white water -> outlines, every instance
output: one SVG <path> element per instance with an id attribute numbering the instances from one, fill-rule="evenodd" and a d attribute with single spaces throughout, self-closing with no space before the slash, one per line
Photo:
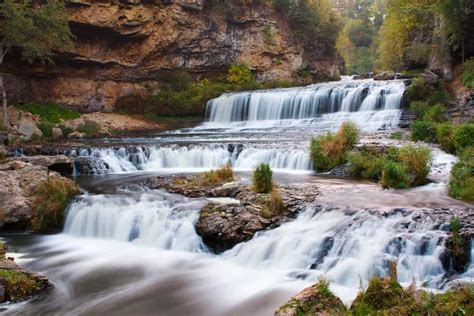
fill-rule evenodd
<path id="1" fill-rule="evenodd" d="M 353 81 L 348 80 L 344 81 L 324 83 L 303 87 L 275 90 L 233 93 L 223 95 L 208 102 L 206 113 L 208 121 L 197 129 L 234 128 L 238 129 L 249 128 L 261 128 L 316 125 L 319 129 L 330 130 L 337 129 L 342 122 L 350 120 L 360 125 L 364 131 L 370 131 L 397 126 L 399 122 L 401 102 L 405 88 L 403 81 L 378 82 L 371 80 L 361 80 Z"/>
<path id="2" fill-rule="evenodd" d="M 215 145 L 194 145 L 192 146 L 159 146 L 126 148 L 122 147 L 117 149 L 111 148 L 98 148 L 90 150 L 79 150 L 68 153 L 69 155 L 87 157 L 93 160 L 100 160 L 107 164 L 109 170 L 102 170 L 107 166 L 97 163 L 93 163 L 94 174 L 115 173 L 133 172 L 141 170 L 146 171 L 160 171 L 164 170 L 183 171 L 196 171 L 217 168 L 229 163 L 237 170 L 251 170 L 260 163 L 268 163 L 274 169 L 278 171 L 304 171 L 309 172 L 313 169 L 308 153 L 299 149 L 284 149 L 268 148 L 244 147 L 242 151 L 227 148 L 227 146 Z M 78 175 L 81 171 L 76 169 Z"/>
<path id="3" fill-rule="evenodd" d="M 407 285 L 413 281 L 435 289 L 441 284 L 444 271 L 439 258 L 444 248 L 443 242 L 447 232 L 433 228 L 438 224 L 427 218 L 421 223 L 412 220 L 413 214 L 405 214 L 401 211 L 388 216 L 382 216 L 365 211 L 346 213 L 341 210 L 321 210 L 310 207 L 295 220 L 272 230 L 259 233 L 250 241 L 239 245 L 218 256 L 210 255 L 213 260 L 224 261 L 245 269 L 270 271 L 280 278 L 291 280 L 303 279 L 307 282 L 315 282 L 322 273 L 332 281 L 333 289 L 348 303 L 355 297 L 361 283 L 366 284 L 373 275 L 383 276 L 388 274 L 388 261 L 393 260 L 397 262 L 399 281 Z M 201 201 L 193 202 L 173 195 L 151 191 L 130 194 L 86 196 L 71 206 L 68 212 L 64 233 L 79 238 L 94 238 L 117 241 L 149 246 L 162 250 L 177 250 L 196 253 L 207 251 L 194 229 Z"/>

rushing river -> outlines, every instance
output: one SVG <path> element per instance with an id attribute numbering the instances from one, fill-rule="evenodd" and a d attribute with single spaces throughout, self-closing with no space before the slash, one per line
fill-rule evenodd
<path id="1" fill-rule="evenodd" d="M 433 151 L 434 161 L 430 177 L 434 182 L 418 189 L 398 191 L 381 190 L 376 184 L 314 176 L 308 153 L 309 136 L 335 129 L 346 120 L 357 122 L 364 132 L 396 128 L 400 118 L 404 85 L 402 81 L 380 82 L 363 80 L 326 83 L 300 88 L 226 94 L 209 102 L 206 122 L 193 129 L 168 132 L 149 139 L 106 140 L 110 145 L 70 149 L 68 155 L 93 160 L 92 176 L 82 176 L 79 167 L 76 171 L 77 179 L 87 193 L 70 204 L 63 233 L 49 236 L 11 235 L 4 236 L 20 254 L 17 261 L 28 268 L 47 275 L 55 285 L 51 292 L 31 301 L 4 307 L 6 314 L 40 315 L 270 315 L 293 295 L 325 275 L 331 282 L 332 289 L 348 304 L 354 299 L 361 284 L 365 286 L 371 276 L 388 274 L 388 261 L 397 261 L 399 281 L 405 285 L 415 282 L 427 288 L 441 289 L 447 281 L 440 258 L 447 233 L 447 223 L 428 216 L 421 221 L 418 212 L 407 212 L 406 208 L 447 207 L 466 206 L 445 196 L 446 180 L 455 158 L 438 150 Z M 315 182 L 320 186 L 325 207 L 310 206 L 293 221 L 271 230 L 260 232 L 252 239 L 218 255 L 210 252 L 194 229 L 201 208 L 206 201 L 133 186 L 127 187 L 127 182 L 153 175 L 206 170 L 230 163 L 244 181 L 249 181 L 251 169 L 260 162 L 269 163 L 276 172 L 275 179 L 278 183 Z M 473 264 L 464 277 L 473 277 Z"/>

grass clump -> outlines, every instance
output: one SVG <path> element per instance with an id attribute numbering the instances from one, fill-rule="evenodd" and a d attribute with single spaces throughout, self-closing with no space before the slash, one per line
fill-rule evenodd
<path id="1" fill-rule="evenodd" d="M 403 133 L 399 131 L 398 132 L 394 132 L 390 134 L 389 138 L 395 140 L 401 140 L 405 137 L 403 137 Z"/>
<path id="2" fill-rule="evenodd" d="M 203 173 L 202 176 L 202 184 L 207 186 L 214 185 L 225 182 L 229 182 L 234 181 L 234 173 L 232 168 L 230 164 L 227 164 L 215 170 L 211 170 Z"/>
<path id="3" fill-rule="evenodd" d="M 470 59 L 465 62 L 464 67 L 462 78 L 463 84 L 467 87 L 471 89 L 474 89 L 474 57 L 471 57 Z"/>
<path id="4" fill-rule="evenodd" d="M 316 170 L 320 172 L 326 172 L 331 170 L 337 166 L 346 162 L 348 152 L 354 148 L 358 141 L 360 132 L 356 124 L 349 122 L 344 122 L 336 134 L 329 133 L 315 137 L 311 139 L 310 150 L 311 158 Z"/>
<path id="5" fill-rule="evenodd" d="M 253 172 L 253 190 L 257 193 L 269 193 L 272 191 L 273 187 L 272 174 L 273 174 L 269 164 L 262 163 L 257 166 L 256 167 Z"/>
<path id="6" fill-rule="evenodd" d="M 18 271 L 11 269 L 0 269 L 0 278 L 4 278 L 6 281 L 6 286 L 5 290 L 6 300 L 14 302 L 24 300 L 38 292 L 38 284 L 36 280 L 28 274 Z"/>
<path id="7" fill-rule="evenodd" d="M 262 206 L 261 212 L 260 213 L 263 217 L 268 218 L 272 218 L 276 216 L 284 214 L 287 210 L 287 208 L 282 196 L 278 189 L 272 189 L 272 190 L 267 200 L 261 202 Z"/>
<path id="8" fill-rule="evenodd" d="M 474 146 L 466 148 L 460 155 L 459 160 L 452 168 L 451 173 L 449 184 L 449 195 L 454 198 L 467 201 L 472 202 L 474 201 Z"/>
<path id="9" fill-rule="evenodd" d="M 75 119 L 80 117 L 80 114 L 78 112 L 67 109 L 55 103 L 51 102 L 45 104 L 41 104 L 34 102 L 30 102 L 25 104 L 17 106 L 20 110 L 31 113 L 37 115 L 41 117 L 42 121 L 46 121 L 52 123 L 59 123 L 63 120 L 70 120 Z"/>
<path id="10" fill-rule="evenodd" d="M 96 136 L 100 133 L 101 129 L 101 125 L 96 122 L 91 120 L 86 120 L 77 130 L 82 133 L 83 133 L 88 137 Z"/>
<path id="11" fill-rule="evenodd" d="M 307 315 L 349 315 L 346 307 L 338 297 L 333 294 L 329 287 L 329 282 L 324 278 L 320 278 L 318 282 L 312 286 L 305 289 L 290 300 L 290 301 L 279 308 L 275 315 L 296 315 L 300 316 Z"/>
<path id="12" fill-rule="evenodd" d="M 64 212 L 71 198 L 78 194 L 79 194 L 79 188 L 74 182 L 68 179 L 60 178 L 50 178 L 40 183 L 34 194 L 34 205 L 32 221 L 32 229 L 36 232 L 45 232 L 62 228 L 64 218 Z"/>

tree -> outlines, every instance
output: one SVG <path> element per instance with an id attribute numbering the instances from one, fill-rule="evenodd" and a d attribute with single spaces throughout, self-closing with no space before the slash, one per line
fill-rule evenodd
<path id="1" fill-rule="evenodd" d="M 68 49 L 73 47 L 72 38 L 74 37 L 70 31 L 64 6 L 62 1 L 57 0 L 47 1 L 45 5 L 40 5 L 33 1 L 22 1 L 4 0 L 0 5 L 0 66 L 2 65 L 5 57 L 8 52 L 13 49 L 18 49 L 23 59 L 27 62 L 31 63 L 36 60 L 42 62 L 47 62 L 52 63 L 52 58 L 55 50 L 62 49 Z M 0 94 L 2 97 L 4 119 L 3 123 L 5 128 L 8 129 L 7 97 L 2 75 L 0 72 Z"/>

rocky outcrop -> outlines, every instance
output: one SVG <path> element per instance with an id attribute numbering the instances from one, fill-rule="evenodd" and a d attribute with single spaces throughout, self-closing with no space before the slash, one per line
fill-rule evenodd
<path id="1" fill-rule="evenodd" d="M 17 52 L 13 51 L 7 56 L 1 71 L 7 73 L 5 81 L 10 102 L 24 102 L 33 99 L 40 101 L 54 101 L 83 112 L 102 111 L 112 111 L 117 102 L 130 96 L 143 96 L 155 93 L 160 86 L 155 83 L 168 76 L 171 70 L 181 69 L 197 77 L 203 74 L 224 73 L 231 63 L 246 62 L 254 71 L 259 80 L 288 79 L 301 68 L 309 69 L 315 77 L 328 78 L 338 75 L 338 60 L 333 43 L 312 41 L 310 46 L 298 41 L 289 27 L 286 17 L 278 13 L 269 2 L 262 1 L 232 6 L 208 2 L 166 1 L 67 1 L 71 29 L 75 36 L 75 47 L 72 51 L 60 52 L 55 60 L 55 66 L 36 64 L 32 66 L 19 61 Z"/>
<path id="2" fill-rule="evenodd" d="M 306 184 L 304 185 L 296 184 L 278 187 L 278 197 L 281 197 L 281 207 L 277 208 L 271 205 L 271 195 L 254 193 L 249 185 L 239 184 L 238 182 L 220 183 L 213 185 L 204 185 L 195 179 L 199 176 L 174 176 L 172 177 L 154 177 L 146 180 L 140 184 L 152 189 L 163 189 L 169 192 L 195 198 L 230 198 L 234 200 L 213 200 L 201 209 L 199 219 L 196 225 L 196 231 L 202 237 L 205 244 L 216 253 L 225 251 L 242 242 L 250 240 L 257 232 L 269 228 L 273 228 L 296 217 L 298 213 L 315 201 L 319 194 L 315 185 Z"/>
<path id="3" fill-rule="evenodd" d="M 8 161 L 4 164 L 0 164 L 0 227 L 6 224 L 19 228 L 26 228 L 29 224 L 30 219 L 32 218 L 34 205 L 34 194 L 40 183 L 52 177 L 61 177 L 58 173 L 48 170 L 48 167 L 54 165 L 54 161 L 48 166 L 48 158 L 44 157 L 36 159 L 32 159 L 28 162 L 17 160 Z M 67 181 L 73 181 L 63 178 Z M 55 160 L 52 157 L 51 161 Z"/>
<path id="4" fill-rule="evenodd" d="M 322 279 L 320 282 L 303 290 L 303 291 L 291 298 L 289 302 L 282 306 L 275 312 L 275 316 L 287 316 L 310 315 L 326 316 L 327 315 L 343 315 L 347 314 L 347 310 L 343 302 L 330 291 L 328 282 Z"/>

